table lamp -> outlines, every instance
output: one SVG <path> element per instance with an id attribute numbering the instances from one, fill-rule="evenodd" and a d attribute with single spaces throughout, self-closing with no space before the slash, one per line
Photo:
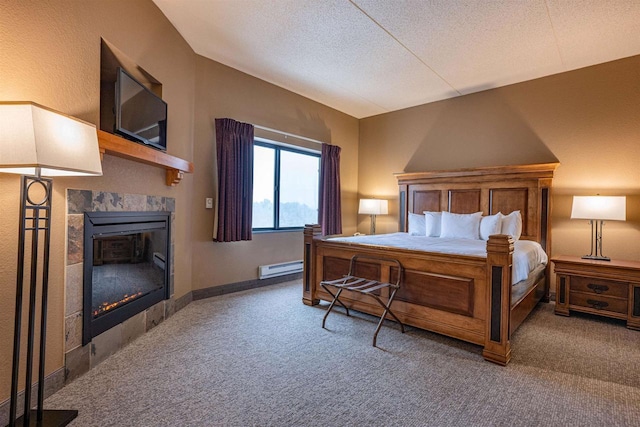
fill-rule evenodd
<path id="1" fill-rule="evenodd" d="M 83 176 L 102 175 L 101 163 L 96 130 L 95 126 L 31 102 L 0 102 L 0 173 L 15 173 L 21 175 L 21 191 L 17 265 L 16 296 L 9 426 L 65 426 L 77 416 L 77 410 L 43 410 L 47 310 L 52 187 L 52 179 L 43 177 L 85 175 Z M 29 289 L 27 348 L 25 373 L 24 414 L 17 420 L 18 385 L 23 297 L 23 290 L 26 285 Z M 37 409 L 31 410 L 31 399 L 36 322 L 37 299 L 40 294 L 40 323 Z M 40 266 L 38 253 L 43 253 Z M 27 254 L 31 257 L 25 265 L 25 258 Z"/>
<path id="2" fill-rule="evenodd" d="M 375 234 L 375 223 L 377 215 L 384 215 L 388 214 L 388 201 L 380 199 L 360 199 L 358 214 L 366 214 L 370 215 L 371 219 L 370 234 Z"/>
<path id="3" fill-rule="evenodd" d="M 610 258 L 602 255 L 602 239 L 603 225 L 605 220 L 611 220 L 626 221 L 626 196 L 574 196 L 571 215 L 571 219 L 588 219 L 591 226 L 591 251 L 589 255 L 582 256 L 583 259 L 610 261 Z"/>

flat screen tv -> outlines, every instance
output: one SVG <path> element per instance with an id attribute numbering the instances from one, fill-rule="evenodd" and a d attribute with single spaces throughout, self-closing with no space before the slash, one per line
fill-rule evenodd
<path id="1" fill-rule="evenodd" d="M 136 80 L 123 69 L 118 67 L 115 91 L 115 132 L 127 138 L 161 150 L 166 150 L 167 110 L 167 104 L 160 98 Z"/>

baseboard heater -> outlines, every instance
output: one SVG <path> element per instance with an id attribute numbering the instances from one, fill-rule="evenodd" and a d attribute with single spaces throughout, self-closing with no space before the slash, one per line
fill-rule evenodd
<path id="1" fill-rule="evenodd" d="M 259 279 L 263 279 L 296 273 L 303 271 L 303 260 L 298 260 L 294 261 L 268 265 L 259 266 Z"/>

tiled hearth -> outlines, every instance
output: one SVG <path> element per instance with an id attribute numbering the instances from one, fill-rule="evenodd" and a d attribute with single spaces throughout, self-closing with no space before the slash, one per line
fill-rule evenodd
<path id="1" fill-rule="evenodd" d="M 171 298 L 160 302 L 130 318 L 122 323 L 97 336 L 87 346 L 82 346 L 83 273 L 84 212 L 116 211 L 131 212 L 170 211 L 172 225 L 175 218 L 175 199 L 161 196 L 143 195 L 69 189 L 67 193 L 67 234 L 68 244 L 66 268 L 65 335 L 65 373 L 66 381 L 70 381 L 86 372 L 145 332 L 151 329 L 173 314 L 189 301 L 174 301 L 174 264 L 173 260 L 174 234 L 170 235 L 171 247 L 171 267 L 169 284 Z"/>

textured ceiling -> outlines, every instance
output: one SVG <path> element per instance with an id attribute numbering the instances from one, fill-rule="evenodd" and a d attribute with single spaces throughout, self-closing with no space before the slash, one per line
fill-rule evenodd
<path id="1" fill-rule="evenodd" d="M 356 117 L 361 118 L 496 87 L 502 86 L 640 54 L 640 0 L 288 0 L 153 0 L 197 53 Z"/>

